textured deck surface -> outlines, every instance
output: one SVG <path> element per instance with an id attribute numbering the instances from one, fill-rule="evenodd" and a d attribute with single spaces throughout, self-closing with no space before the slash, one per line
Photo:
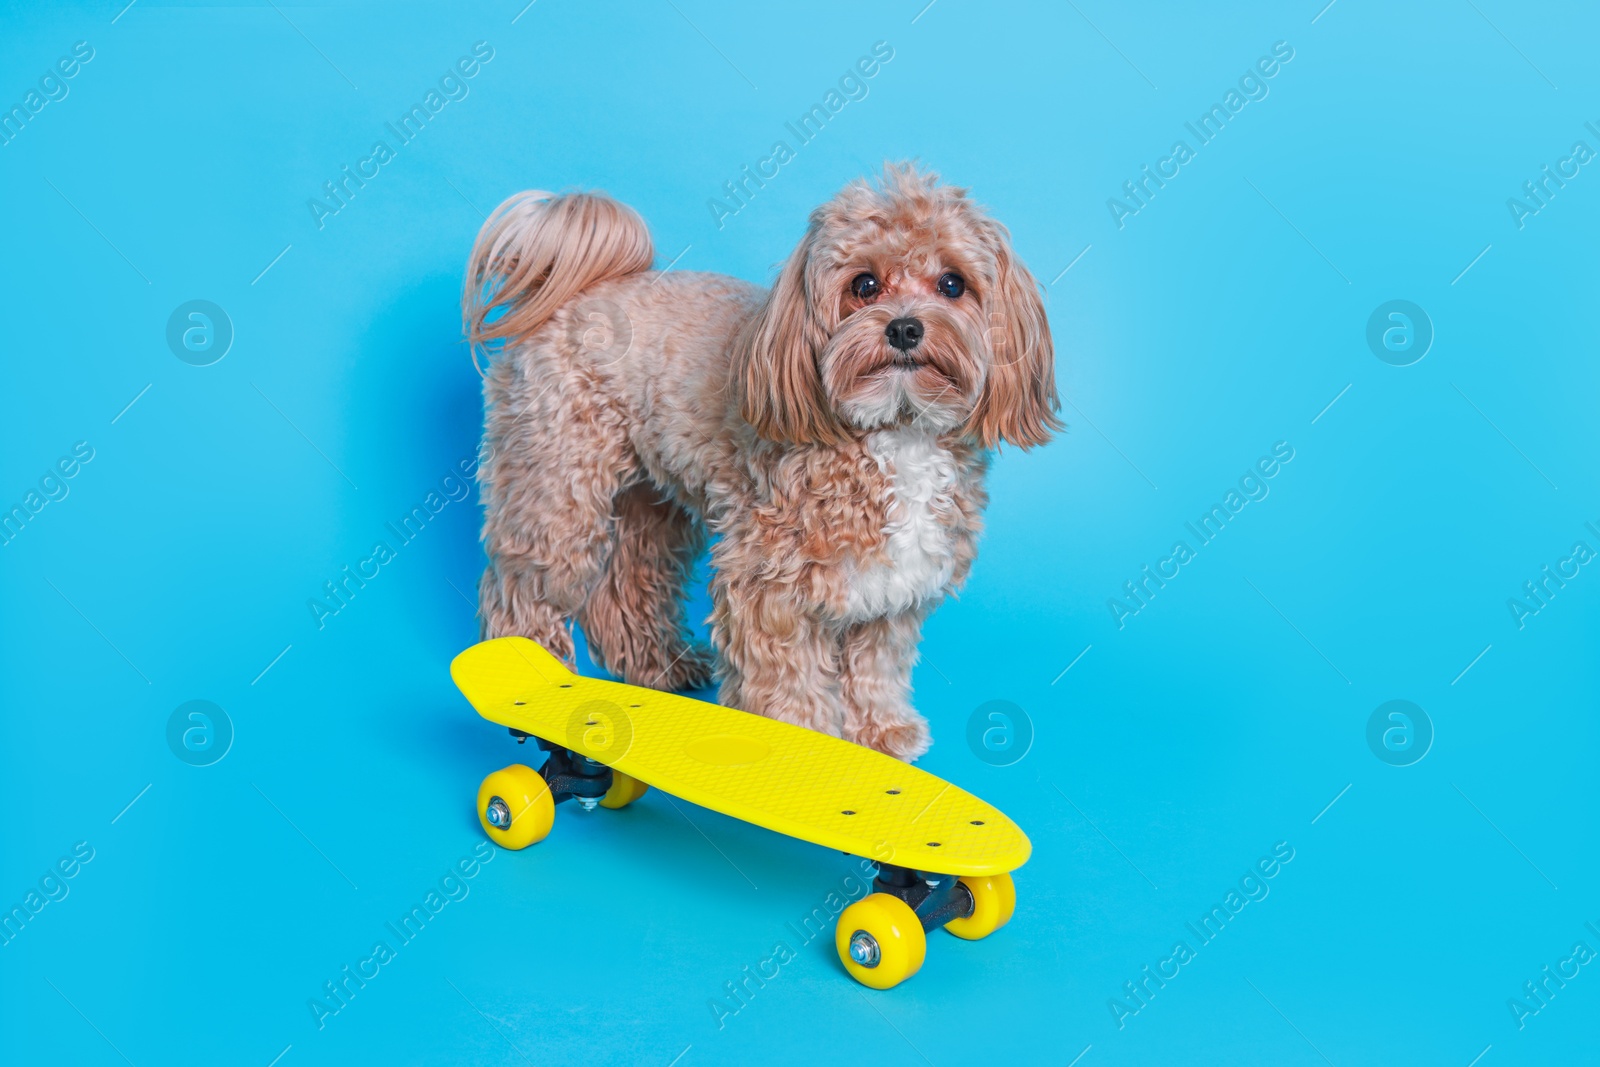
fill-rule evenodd
<path id="1" fill-rule="evenodd" d="M 533 641 L 510 636 L 481 643 L 457 655 L 450 668 L 457 686 L 484 718 L 568 747 L 674 796 L 775 831 L 849 853 L 918 870 L 960 875 L 998 874 L 1016 869 L 1027 860 L 1032 847 L 1020 828 L 996 808 L 936 776 L 869 749 L 800 727 L 668 693 L 575 675 Z"/>

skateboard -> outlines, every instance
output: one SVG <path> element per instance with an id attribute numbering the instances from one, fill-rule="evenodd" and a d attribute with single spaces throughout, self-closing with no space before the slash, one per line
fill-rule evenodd
<path id="1" fill-rule="evenodd" d="M 836 920 L 835 945 L 846 972 L 866 986 L 887 990 L 915 974 L 926 958 L 926 933 L 939 926 L 966 940 L 983 938 L 1006 924 L 1015 909 L 1015 890 L 1010 873 L 1028 861 L 1032 845 L 1019 827 L 999 810 L 939 777 L 873 750 L 798 726 L 674 694 L 576 675 L 535 642 L 518 636 L 482 641 L 455 657 L 451 678 L 481 716 L 508 729 L 521 743 L 532 737 L 548 755 L 539 771 L 516 763 L 489 774 L 478 790 L 477 813 L 488 838 L 507 849 L 522 849 L 544 838 L 552 829 L 556 804 L 573 799 L 583 810 L 624 808 L 652 788 L 715 811 L 811 843 L 861 857 L 877 866 L 872 893 L 847 906 Z"/>

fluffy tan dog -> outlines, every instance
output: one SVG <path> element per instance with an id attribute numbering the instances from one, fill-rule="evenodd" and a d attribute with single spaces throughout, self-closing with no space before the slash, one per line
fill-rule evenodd
<path id="1" fill-rule="evenodd" d="M 672 689 L 704 686 L 716 672 L 725 704 L 850 739 L 909 761 L 931 743 L 925 719 L 910 705 L 910 679 L 923 619 L 964 581 L 976 552 L 989 452 L 1003 440 L 1025 448 L 1043 443 L 1057 427 L 1052 343 L 1036 282 L 1011 251 L 1007 233 L 959 190 L 909 166 L 888 166 L 876 186 L 857 180 L 817 210 L 770 292 L 714 273 L 654 272 L 651 237 L 637 213 L 600 193 L 520 193 L 502 204 L 482 228 L 469 260 L 463 310 L 473 344 L 504 343 L 484 378 L 489 459 L 481 469 L 489 566 L 479 588 L 484 635 L 525 634 L 570 663 L 574 653 L 568 620 L 581 624 L 593 658 L 630 683 Z M 710 531 L 713 654 L 691 643 L 683 611 L 683 585 Z"/>

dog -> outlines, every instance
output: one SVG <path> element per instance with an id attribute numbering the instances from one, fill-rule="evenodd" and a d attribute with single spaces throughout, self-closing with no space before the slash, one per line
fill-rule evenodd
<path id="1" fill-rule="evenodd" d="M 887 165 L 876 183 L 858 179 L 817 210 L 770 291 L 718 274 L 654 270 L 650 233 L 636 212 L 602 193 L 521 192 L 502 203 L 483 225 L 469 259 L 462 310 L 471 350 L 491 355 L 484 376 L 487 459 L 480 470 L 488 564 L 479 587 L 483 636 L 526 635 L 571 665 L 573 620 L 582 627 L 592 659 L 629 683 L 673 690 L 706 686 L 719 676 L 721 703 L 844 738 L 908 761 L 927 751 L 930 729 L 910 701 L 921 625 L 936 605 L 962 585 L 976 556 L 990 455 L 1003 441 L 1027 450 L 1060 430 L 1052 342 L 1038 284 L 1012 251 L 1008 232 L 960 190 L 909 164 Z M 684 586 L 710 534 L 711 650 L 693 644 L 685 619 Z"/>

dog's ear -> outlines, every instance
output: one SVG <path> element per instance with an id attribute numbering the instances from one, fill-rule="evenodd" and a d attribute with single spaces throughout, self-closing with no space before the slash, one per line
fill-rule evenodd
<path id="1" fill-rule="evenodd" d="M 836 443 L 843 439 L 842 429 L 826 398 L 818 362 L 829 336 L 812 301 L 823 297 L 810 292 L 809 261 L 819 228 L 814 220 L 802 242 L 790 256 L 761 308 L 736 345 L 731 370 L 734 388 L 738 390 L 742 417 L 765 439 L 798 444 Z"/>
<path id="2" fill-rule="evenodd" d="M 992 358 L 983 391 L 964 429 L 986 449 L 1005 441 L 1025 449 L 1046 443 L 1062 424 L 1055 414 L 1059 407 L 1054 375 L 1053 344 L 1036 280 L 1012 252 L 1008 233 L 997 223 L 992 226 L 998 270 L 990 300 L 988 334 Z"/>

